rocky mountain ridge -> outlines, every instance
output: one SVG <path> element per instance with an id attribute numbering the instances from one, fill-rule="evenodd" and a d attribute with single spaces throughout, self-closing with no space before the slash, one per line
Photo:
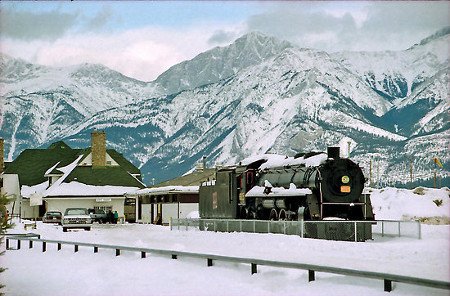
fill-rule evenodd
<path id="1" fill-rule="evenodd" d="M 448 56 L 442 46 L 449 43 L 449 34 L 437 34 L 405 51 L 370 53 L 341 53 L 331 54 L 311 49 L 301 49 L 289 43 L 257 33 L 251 33 L 240 38 L 228 47 L 215 48 L 174 66 L 150 83 L 134 80 L 100 65 L 83 65 L 64 68 L 49 68 L 2 56 L 0 62 L 1 109 L 0 136 L 4 138 L 8 159 L 12 158 L 25 148 L 48 145 L 52 141 L 63 139 L 75 147 L 89 145 L 91 129 L 104 129 L 108 136 L 108 146 L 122 152 L 142 169 L 147 183 L 153 178 L 159 181 L 179 175 L 191 169 L 205 155 L 209 164 L 236 162 L 251 155 L 268 152 L 292 155 L 300 151 L 325 150 L 327 145 L 341 145 L 346 156 L 349 143 L 352 156 L 365 167 L 373 182 L 405 182 L 409 180 L 409 170 L 404 169 L 407 162 L 414 161 L 415 178 L 429 179 L 433 166 L 430 159 L 437 155 L 448 168 L 448 138 L 449 133 L 448 112 Z M 371 160 L 373 165 L 372 175 L 368 171 Z"/>

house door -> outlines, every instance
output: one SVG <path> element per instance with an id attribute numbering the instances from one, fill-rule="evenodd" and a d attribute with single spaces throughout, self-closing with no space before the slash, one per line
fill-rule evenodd
<path id="1" fill-rule="evenodd" d="M 42 205 L 39 206 L 38 217 L 42 218 L 46 212 L 47 210 L 47 203 L 45 202 L 43 202 Z"/>

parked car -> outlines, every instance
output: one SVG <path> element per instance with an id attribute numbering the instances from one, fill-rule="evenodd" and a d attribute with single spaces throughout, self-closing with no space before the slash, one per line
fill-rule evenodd
<path id="1" fill-rule="evenodd" d="M 91 219 L 94 221 L 92 222 L 106 223 L 108 219 L 105 211 L 100 209 L 90 209 L 89 211 Z"/>
<path id="2" fill-rule="evenodd" d="M 62 227 L 63 225 L 63 231 L 66 232 L 69 228 L 72 229 L 80 228 L 89 231 L 91 230 L 92 222 L 92 220 L 86 208 L 67 208 L 65 211 L 63 218 Z"/>
<path id="3" fill-rule="evenodd" d="M 45 223 L 56 223 L 61 225 L 62 223 L 62 213 L 58 211 L 49 211 L 45 213 L 42 219 L 42 222 Z"/>

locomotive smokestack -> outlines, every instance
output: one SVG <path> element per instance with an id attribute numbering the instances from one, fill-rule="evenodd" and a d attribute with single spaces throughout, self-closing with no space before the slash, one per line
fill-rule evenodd
<path id="1" fill-rule="evenodd" d="M 340 147 L 327 147 L 327 150 L 328 158 L 339 159 L 340 157 Z"/>

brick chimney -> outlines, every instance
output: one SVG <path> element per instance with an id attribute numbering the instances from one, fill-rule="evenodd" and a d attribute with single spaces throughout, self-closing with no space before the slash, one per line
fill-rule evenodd
<path id="1" fill-rule="evenodd" d="M 98 131 L 96 130 L 91 133 L 91 137 L 92 159 L 92 164 L 93 168 L 104 167 L 106 166 L 106 133 L 103 131 Z"/>
<path id="2" fill-rule="evenodd" d="M 4 139 L 2 138 L 0 138 L 0 174 L 3 173 L 4 169 Z"/>

